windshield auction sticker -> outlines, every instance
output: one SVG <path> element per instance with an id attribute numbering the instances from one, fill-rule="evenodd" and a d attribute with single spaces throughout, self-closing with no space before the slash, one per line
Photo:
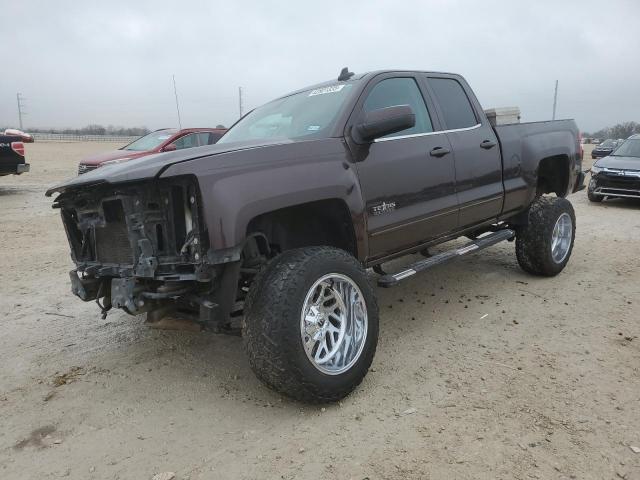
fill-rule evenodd
<path id="1" fill-rule="evenodd" d="M 346 86 L 343 84 L 339 85 L 335 85 L 321 88 L 313 90 L 308 94 L 309 98 L 311 96 L 321 95 L 331 93 L 335 93 L 340 91 Z"/>

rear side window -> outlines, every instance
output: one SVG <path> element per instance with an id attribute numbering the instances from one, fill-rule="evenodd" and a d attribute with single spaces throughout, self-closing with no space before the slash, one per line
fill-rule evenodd
<path id="1" fill-rule="evenodd" d="M 219 133 L 211 133 L 210 136 L 210 141 L 209 139 L 210 144 L 215 144 L 221 138 L 223 134 Z"/>
<path id="2" fill-rule="evenodd" d="M 199 133 L 197 134 L 199 138 L 199 144 L 200 146 L 207 145 L 213 143 L 210 139 L 210 135 L 211 136 L 209 132 L 202 132 L 204 133 Z"/>
<path id="3" fill-rule="evenodd" d="M 434 92 L 436 99 L 440 106 L 443 113 L 445 123 L 447 129 L 455 129 L 471 127 L 475 126 L 478 122 L 475 116 L 473 109 L 465 92 L 460 83 L 453 79 L 439 78 L 429 78 L 429 82 Z"/>
<path id="4" fill-rule="evenodd" d="M 390 137 L 423 133 L 432 132 L 433 128 L 423 97 L 414 79 L 412 78 L 391 78 L 382 81 L 373 87 L 365 101 L 363 107 L 365 112 L 393 106 L 408 105 L 412 108 L 415 114 L 415 126 L 411 128 L 386 136 Z"/>
<path id="5" fill-rule="evenodd" d="M 189 134 L 184 136 L 173 142 L 178 150 L 182 149 L 195 147 L 199 146 L 198 143 L 197 134 Z"/>

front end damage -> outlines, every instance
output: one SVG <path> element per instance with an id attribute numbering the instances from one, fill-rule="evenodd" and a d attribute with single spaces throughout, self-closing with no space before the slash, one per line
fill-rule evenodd
<path id="1" fill-rule="evenodd" d="M 235 299 L 240 265 L 240 251 L 227 252 L 223 255 L 216 255 L 209 251 L 208 238 L 202 215 L 201 198 L 195 179 L 190 176 L 119 185 L 97 185 L 75 188 L 64 192 L 55 199 L 54 208 L 60 208 L 75 267 L 70 273 L 72 292 L 84 301 L 96 300 L 104 315 L 112 308 L 120 308 L 133 315 L 145 313 L 157 317 L 167 314 L 177 314 L 188 317 L 216 331 L 228 327 L 228 318 Z"/>

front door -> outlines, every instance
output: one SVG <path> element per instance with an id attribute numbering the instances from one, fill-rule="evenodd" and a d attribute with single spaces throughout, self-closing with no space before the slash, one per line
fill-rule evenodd
<path id="1" fill-rule="evenodd" d="M 416 117 L 415 127 L 376 140 L 366 147 L 366 153 L 359 158 L 356 166 L 366 206 L 369 241 L 369 258 L 378 258 L 400 250 L 413 247 L 454 230 L 457 226 L 458 213 L 455 186 L 455 170 L 449 142 L 445 133 L 439 133 L 440 128 L 436 117 L 430 114 L 425 98 L 414 76 L 410 75 L 400 77 L 387 74 L 377 79 L 367 88 L 363 97 L 356 108 L 361 115 L 369 111 L 392 106 L 411 105 Z"/>

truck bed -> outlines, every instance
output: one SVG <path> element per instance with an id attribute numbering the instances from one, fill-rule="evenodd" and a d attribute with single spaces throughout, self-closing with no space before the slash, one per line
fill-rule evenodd
<path id="1" fill-rule="evenodd" d="M 579 143 L 579 130 L 574 119 L 517 123 L 495 126 L 493 127 L 499 140 L 503 162 L 503 179 L 505 194 L 503 214 L 507 214 L 523 208 L 530 204 L 536 192 L 535 187 L 538 176 L 539 159 L 553 157 L 559 161 L 568 161 L 570 167 L 569 178 L 565 180 L 567 185 L 566 194 L 571 193 L 579 189 L 582 164 L 582 157 Z"/>

